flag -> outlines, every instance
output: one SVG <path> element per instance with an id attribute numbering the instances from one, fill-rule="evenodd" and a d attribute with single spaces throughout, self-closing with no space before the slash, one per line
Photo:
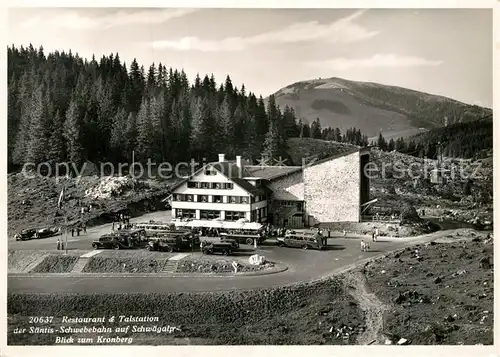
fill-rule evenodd
<path id="1" fill-rule="evenodd" d="M 58 201 L 58 209 L 61 209 L 64 196 L 64 187 L 63 187 L 60 194 Z"/>

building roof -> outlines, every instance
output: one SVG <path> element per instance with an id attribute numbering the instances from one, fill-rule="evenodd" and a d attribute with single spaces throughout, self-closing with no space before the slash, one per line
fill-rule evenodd
<path id="1" fill-rule="evenodd" d="M 319 160 L 313 161 L 305 166 L 309 167 L 314 166 L 320 164 L 333 160 L 352 154 L 357 152 L 361 153 L 365 153 L 367 152 L 366 148 L 352 147 L 354 148 L 350 148 L 345 151 L 324 158 Z M 313 160 L 317 157 L 317 156 L 316 155 L 309 158 Z"/>
<path id="2" fill-rule="evenodd" d="M 264 195 L 264 190 L 257 187 L 256 187 L 247 181 L 243 179 L 239 178 L 232 178 L 231 180 L 236 184 L 252 195 L 255 196 L 259 195 Z"/>
<path id="3" fill-rule="evenodd" d="M 245 169 L 251 173 L 251 176 L 257 177 L 266 180 L 271 181 L 282 177 L 302 170 L 304 168 L 301 166 L 268 166 L 250 165 L 246 165 Z M 307 167 L 313 166 L 319 164 L 333 160 L 358 152 L 361 154 L 369 153 L 370 148 L 364 148 L 354 147 L 348 149 L 345 151 L 327 157 L 320 160 L 314 161 L 307 165 Z M 313 156 L 311 159 L 315 158 Z"/>
<path id="4" fill-rule="evenodd" d="M 274 200 L 293 201 L 303 201 L 303 200 L 289 192 L 284 190 L 273 191 L 273 198 Z"/>
<path id="5" fill-rule="evenodd" d="M 264 194 L 264 190 L 260 188 L 256 187 L 241 177 L 247 176 L 251 176 L 250 172 L 245 169 L 245 166 L 242 170 L 237 166 L 235 161 L 226 161 L 224 162 L 212 162 L 205 165 L 196 171 L 190 176 L 182 180 L 171 187 L 171 192 L 177 188 L 194 176 L 205 169 L 205 167 L 210 166 L 214 167 L 215 169 L 228 178 L 234 183 L 252 195 L 255 196 Z"/>
<path id="6" fill-rule="evenodd" d="M 303 170 L 303 166 L 273 166 L 247 165 L 244 161 L 242 170 L 237 166 L 236 161 L 215 162 L 208 163 L 199 169 L 192 175 L 182 180 L 171 187 L 172 191 L 200 172 L 207 166 L 211 166 L 231 180 L 236 184 L 253 195 L 260 195 L 264 193 L 263 189 L 254 186 L 248 182 L 251 178 L 260 179 L 270 182 L 277 179 Z M 340 153 L 318 160 L 305 165 L 308 167 L 316 165 L 358 152 L 361 154 L 369 153 L 370 148 L 364 148 L 354 147 Z M 314 156 L 310 158 L 315 159 Z"/>
<path id="7" fill-rule="evenodd" d="M 302 170 L 302 166 L 256 166 L 250 165 L 252 166 L 246 166 L 247 171 L 249 171 L 251 176 L 262 179 L 270 181 L 292 173 L 294 173 Z"/>

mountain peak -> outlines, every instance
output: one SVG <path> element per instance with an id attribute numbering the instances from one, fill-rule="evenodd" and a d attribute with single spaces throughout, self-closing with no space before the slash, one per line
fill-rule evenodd
<path id="1" fill-rule="evenodd" d="M 444 126 L 446 122 L 450 124 L 477 120 L 491 113 L 491 109 L 470 105 L 442 96 L 425 93 L 401 87 L 387 85 L 371 82 L 354 81 L 336 77 L 311 79 L 297 82 L 280 89 L 274 94 L 277 104 L 283 107 L 287 105 L 293 108 L 300 118 L 307 122 L 311 122 L 319 118 L 323 127 L 338 127 L 342 130 L 352 127 L 359 128 L 365 134 L 369 136 L 376 136 L 380 132 L 390 136 L 408 136 L 422 131 Z"/>

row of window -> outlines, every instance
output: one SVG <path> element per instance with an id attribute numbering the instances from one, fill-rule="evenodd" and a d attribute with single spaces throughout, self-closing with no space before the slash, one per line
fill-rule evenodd
<path id="1" fill-rule="evenodd" d="M 202 202 L 223 203 L 223 196 L 217 195 L 213 195 L 211 202 L 209 199 L 209 195 L 197 195 L 195 200 L 195 195 L 189 194 L 173 194 L 173 201 L 188 202 Z M 225 203 L 246 204 L 250 203 L 249 202 L 249 197 L 243 196 L 227 196 L 226 195 L 227 199 Z M 252 198 L 252 202 L 256 201 Z"/>
<path id="2" fill-rule="evenodd" d="M 246 213 L 245 212 L 231 211 L 225 211 L 225 220 L 230 221 L 238 221 L 236 220 L 242 219 L 246 217 Z"/>
<path id="3" fill-rule="evenodd" d="M 176 209 L 176 218 L 192 219 L 196 219 L 196 211 L 193 209 Z M 207 220 L 215 219 L 220 217 L 222 211 L 210 210 L 200 210 L 200 219 Z M 237 211 L 225 211 L 225 221 L 236 221 L 246 217 L 246 213 Z"/>
<path id="4" fill-rule="evenodd" d="M 251 221 L 254 222 L 262 222 L 260 221 L 267 217 L 267 207 L 263 207 L 263 208 L 253 210 L 252 212 L 251 210 Z"/>
<path id="5" fill-rule="evenodd" d="M 275 203 L 277 206 L 286 207 L 291 207 L 296 206 L 299 211 L 303 210 L 303 205 L 304 205 L 303 201 L 292 201 L 280 200 L 276 200 Z"/>
<path id="6" fill-rule="evenodd" d="M 188 188 L 205 189 L 233 189 L 235 184 L 231 183 L 209 182 L 204 182 L 188 181 L 187 186 Z"/>

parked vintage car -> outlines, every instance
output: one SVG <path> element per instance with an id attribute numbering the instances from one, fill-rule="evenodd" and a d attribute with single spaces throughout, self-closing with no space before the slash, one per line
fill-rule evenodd
<path id="1" fill-rule="evenodd" d="M 255 239 L 260 245 L 267 237 L 262 229 L 256 230 L 242 229 L 238 230 L 234 229 L 232 230 L 224 230 L 218 234 L 222 239 L 235 240 L 238 244 L 242 244 L 253 245 Z"/>
<path id="2" fill-rule="evenodd" d="M 203 253 L 204 254 L 208 255 L 218 253 L 220 253 L 224 255 L 230 255 L 233 253 L 234 247 L 233 249 L 233 244 L 230 242 L 208 242 L 204 241 L 206 242 L 202 242 L 201 249 Z"/>
<path id="3" fill-rule="evenodd" d="M 37 231 L 38 235 L 38 238 L 45 238 L 54 236 L 60 233 L 60 228 L 56 227 L 50 227 L 46 228 L 43 228 Z"/>
<path id="4" fill-rule="evenodd" d="M 150 238 L 148 244 L 148 249 L 151 251 L 170 252 L 179 251 L 183 249 L 183 245 L 182 240 L 180 236 L 172 236 L 168 237 L 160 237 Z"/>
<path id="5" fill-rule="evenodd" d="M 224 237 L 222 236 L 220 240 L 220 242 L 223 242 L 230 243 L 233 249 L 237 249 L 241 246 L 240 245 L 238 241 L 238 240 L 230 238 Z"/>
<path id="6" fill-rule="evenodd" d="M 96 249 L 104 248 L 107 249 L 127 249 L 140 248 L 145 246 L 147 242 L 146 234 L 144 230 L 121 230 L 119 231 L 102 235 L 99 239 L 92 242 L 92 247 Z"/>
<path id="7" fill-rule="evenodd" d="M 36 229 L 26 229 L 14 235 L 16 236 L 15 237 L 16 241 L 25 240 L 29 240 L 37 237 L 38 234 Z"/>
<path id="8" fill-rule="evenodd" d="M 22 240 L 26 240 L 51 237 L 59 234 L 60 230 L 58 227 L 49 227 L 36 230 L 38 229 L 27 229 L 23 230 L 14 236 L 17 241 Z"/>
<path id="9" fill-rule="evenodd" d="M 277 240 L 279 246 L 285 247 L 289 247 L 307 249 L 311 248 L 314 249 L 322 250 L 324 247 L 322 243 L 321 236 L 320 234 L 300 233 L 295 232 L 287 234 L 285 237 L 278 237 Z"/>
<path id="10" fill-rule="evenodd" d="M 181 242 L 184 248 L 192 248 L 200 245 L 199 235 L 194 234 L 190 231 L 184 231 L 178 230 L 180 231 L 164 232 L 160 233 L 155 236 L 154 238 L 158 238 L 177 237 L 177 236 L 181 238 Z"/>

